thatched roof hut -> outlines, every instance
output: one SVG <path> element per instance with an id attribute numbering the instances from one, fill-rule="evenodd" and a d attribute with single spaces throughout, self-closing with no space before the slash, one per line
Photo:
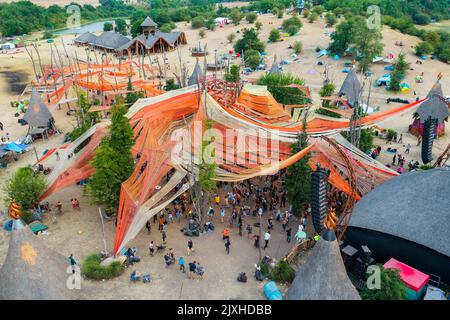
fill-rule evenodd
<path id="1" fill-rule="evenodd" d="M 447 104 L 442 97 L 444 97 L 441 84 L 440 82 L 436 82 L 428 93 L 426 101 L 422 103 L 415 113 L 415 117 L 418 117 L 422 123 L 428 119 L 429 117 L 437 119 L 438 123 L 442 123 L 449 117 L 450 113 L 449 108 Z"/>
<path id="2" fill-rule="evenodd" d="M 361 92 L 361 85 L 357 77 L 355 69 L 351 69 L 348 73 L 338 93 L 339 97 L 343 96 L 347 96 L 347 100 L 350 105 L 353 105 L 358 102 L 359 97 Z"/>
<path id="3" fill-rule="evenodd" d="M 77 298 L 77 290 L 72 290 L 68 289 L 66 284 L 70 274 L 66 273 L 69 266 L 68 261 L 65 257 L 45 246 L 32 232 L 28 226 L 24 226 L 18 219 L 14 222 L 16 226 L 11 233 L 10 243 L 6 259 L 0 270 L 0 300 L 68 300 Z"/>
<path id="4" fill-rule="evenodd" d="M 198 61 L 197 61 L 191 76 L 190 77 L 188 81 L 188 85 L 191 86 L 191 85 L 195 85 L 201 82 L 203 78 L 203 72 L 201 67 Z"/>
<path id="5" fill-rule="evenodd" d="M 28 108 L 24 115 L 23 119 L 29 124 L 30 128 L 47 128 L 50 121 L 53 117 L 51 113 L 46 105 L 42 100 L 40 95 L 34 87 L 32 91 L 30 100 Z"/>
<path id="6" fill-rule="evenodd" d="M 361 299 L 356 289 L 351 282 L 348 277 L 343 263 L 338 244 L 336 240 L 329 241 L 324 238 L 317 242 L 311 251 L 304 265 L 298 270 L 295 278 L 288 290 L 285 298 L 288 300 L 359 300 Z"/>

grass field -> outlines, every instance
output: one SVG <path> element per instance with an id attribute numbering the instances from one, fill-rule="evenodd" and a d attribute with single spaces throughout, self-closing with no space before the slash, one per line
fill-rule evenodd
<path id="1" fill-rule="evenodd" d="M 432 30 L 449 32 L 450 34 L 450 20 L 444 20 L 446 21 L 441 21 L 437 23 L 431 24 L 424 26 L 420 26 L 420 28 L 422 28 L 426 30 Z"/>

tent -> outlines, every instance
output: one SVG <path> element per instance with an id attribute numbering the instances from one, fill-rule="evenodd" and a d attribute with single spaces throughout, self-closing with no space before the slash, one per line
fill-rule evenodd
<path id="1" fill-rule="evenodd" d="M 199 84 L 203 78 L 203 72 L 200 65 L 198 61 L 197 61 L 195 66 L 193 72 L 188 81 L 188 85 L 190 86 Z"/>
<path id="2" fill-rule="evenodd" d="M 20 153 L 27 149 L 28 147 L 28 145 L 24 144 L 18 144 L 14 142 L 11 142 L 3 146 L 3 150 L 8 151 L 13 151 L 19 153 Z"/>
<path id="3" fill-rule="evenodd" d="M 402 94 L 403 93 L 407 93 L 411 91 L 409 90 L 411 90 L 409 85 L 407 83 L 403 83 L 400 86 Z"/>
<path id="4" fill-rule="evenodd" d="M 377 80 L 376 84 L 379 86 L 386 85 L 387 87 L 390 83 L 391 79 L 391 75 L 390 74 L 386 74 L 384 75 Z"/>
<path id="5" fill-rule="evenodd" d="M 69 275 L 67 271 L 69 264 L 65 257 L 44 245 L 39 238 L 35 236 L 28 226 L 24 225 L 20 220 L 14 220 L 13 229 L 11 233 L 8 251 L 6 259 L 0 270 L 0 299 L 5 300 L 69 300 L 77 298 L 77 290 L 71 290 L 67 288 L 67 283 Z"/>
<path id="6" fill-rule="evenodd" d="M 341 255 L 338 243 L 336 239 L 330 241 L 323 237 L 315 244 L 305 262 L 296 273 L 296 277 L 286 293 L 285 300 L 361 300 L 360 296 L 348 277 L 346 271 Z M 326 232 L 333 232 L 330 229 Z"/>
<path id="7" fill-rule="evenodd" d="M 14 49 L 16 47 L 13 43 L 9 42 L 7 43 L 1 44 L 1 49 L 3 50 L 7 50 Z"/>

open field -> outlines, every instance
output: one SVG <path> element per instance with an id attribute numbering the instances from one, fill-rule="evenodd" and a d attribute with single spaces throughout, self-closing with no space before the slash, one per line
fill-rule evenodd
<path id="1" fill-rule="evenodd" d="M 442 21 L 424 26 L 419 26 L 419 28 L 422 28 L 426 30 L 430 30 L 450 32 L 450 20 L 446 20 Z"/>
<path id="2" fill-rule="evenodd" d="M 143 273 L 150 273 L 155 280 L 150 284 L 130 284 L 128 270 L 119 278 L 104 282 L 82 281 L 82 298 L 98 299 L 263 299 L 261 284 L 249 278 L 249 284 L 238 283 L 235 278 L 239 272 L 244 271 L 251 275 L 259 254 L 250 241 L 237 235 L 237 228 L 232 229 L 231 238 L 232 242 L 231 255 L 227 257 L 220 235 L 223 229 L 220 222 L 215 218 L 216 229 L 213 233 L 193 239 L 196 250 L 191 259 L 198 259 L 206 268 L 205 280 L 189 280 L 173 265 L 166 270 L 161 253 L 149 258 L 146 247 L 151 239 L 160 244 L 161 238 L 154 224 L 150 235 L 144 229 L 130 245 L 138 247 L 142 261 L 133 268 Z M 97 207 L 89 205 L 79 186 L 72 186 L 53 194 L 49 199 L 50 203 L 61 200 L 64 212 L 54 225 L 50 219 L 44 220 L 49 226 L 49 234 L 40 236 L 47 245 L 66 256 L 72 252 L 79 263 L 89 254 L 103 250 L 101 224 Z M 386 103 L 386 98 L 394 96 L 415 101 L 414 90 L 420 98 L 425 97 L 434 82 L 439 72 L 443 73 L 442 85 L 445 94 L 450 95 L 450 65 L 434 60 L 424 60 L 422 65 L 416 64 L 413 46 L 421 40 L 386 27 L 383 30 L 385 48 L 383 52 L 397 55 L 403 51 L 414 70 L 410 70 L 405 79 L 412 89 L 409 94 L 391 94 L 383 87 L 372 87 L 370 105 L 385 110 L 399 105 Z M 314 104 L 319 105 L 318 91 L 322 83 L 323 66 L 318 66 L 315 50 L 317 46 L 325 48 L 330 40 L 327 34 L 333 29 L 326 29 L 323 18 L 312 24 L 301 18 L 304 26 L 297 36 L 285 38 L 282 42 L 267 44 L 267 63 L 270 67 L 274 58 L 291 60 L 292 50 L 287 48 L 296 41 L 303 41 L 303 50 L 297 62 L 286 65 L 285 71 L 304 78 L 312 90 Z M 5 126 L 5 132 L 9 132 L 13 141 L 27 133 L 27 126 L 20 126 L 9 103 L 19 96 L 10 86 L 18 81 L 25 84 L 34 78 L 32 64 L 26 52 L 13 55 L 0 54 L 0 120 Z M 217 48 L 219 54 L 228 52 L 234 46 L 226 40 L 227 35 L 252 26 L 245 22 L 238 26 L 228 25 L 213 32 L 208 30 L 204 39 L 200 38 L 197 30 L 192 30 L 189 23 L 177 23 L 178 30 L 186 31 L 188 44 L 180 48 L 181 55 L 191 73 L 196 59 L 190 56 L 189 47 L 207 44 L 210 52 Z M 404 144 L 410 143 L 413 147 L 410 154 L 406 156 L 406 161 L 420 159 L 420 151 L 416 144 L 416 138 L 406 133 L 414 111 L 384 121 L 379 127 L 391 128 L 403 134 Z M 287 243 L 281 231 L 281 225 L 276 222 L 274 234 L 267 252 L 274 257 L 281 258 L 287 253 L 292 245 Z M 168 229 L 168 247 L 173 247 L 176 255 L 185 254 L 186 237 L 181 234 L 179 224 L 175 223 Z M 65 109 L 51 108 L 57 127 L 64 133 L 70 132 L 76 123 L 75 118 L 67 116 Z M 16 168 L 36 162 L 33 151 L 28 151 L 17 163 L 0 172 L 0 190 Z M 266 43 L 271 30 L 281 25 L 283 19 L 277 19 L 272 15 L 264 15 L 257 18 L 264 24 L 259 37 Z M 345 58 L 336 61 L 330 58 L 325 58 L 338 89 L 347 74 L 341 72 Z M 73 36 L 66 35 L 55 39 L 57 45 L 63 40 L 70 55 L 77 53 L 78 57 L 86 59 L 86 50 L 72 45 Z M 63 135 L 56 135 L 47 140 L 35 142 L 39 156 L 45 150 L 62 144 Z M 450 141 L 449 128 L 447 134 L 435 142 L 433 151 L 435 156 L 441 153 Z M 106 222 L 105 231 L 108 250 L 112 250 L 114 238 L 114 221 Z M 166 72 L 170 76 L 179 69 L 177 51 L 167 53 L 170 68 Z M 0 265 L 5 258 L 8 242 L 7 234 L 0 230 Z M 44 65 L 50 62 L 51 51 L 48 43 L 40 42 L 39 48 Z M 74 196 L 81 200 L 81 212 L 71 211 L 69 199 Z M 386 73 L 383 69 L 384 65 L 373 65 L 374 79 Z M 389 164 L 392 156 L 382 151 L 379 161 Z M 415 84 L 414 77 L 424 72 L 424 83 Z M 7 74 L 20 74 L 22 79 L 8 80 Z M 251 73 L 247 78 L 257 79 L 264 71 Z M 403 47 L 395 46 L 397 40 L 407 44 Z M 0 208 L 4 209 L 3 198 L 0 192 Z M 376 140 L 385 150 L 385 141 Z M 214 55 L 210 54 L 207 59 L 212 63 Z M 366 97 L 368 83 L 366 83 L 364 97 Z M 254 223 L 254 218 L 248 218 L 248 222 Z M 397 145 L 401 153 L 404 146 Z M 296 222 L 291 225 L 296 230 Z"/>

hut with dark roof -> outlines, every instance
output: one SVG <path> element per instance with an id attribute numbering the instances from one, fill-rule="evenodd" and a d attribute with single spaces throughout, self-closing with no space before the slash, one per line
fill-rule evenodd
<path id="1" fill-rule="evenodd" d="M 23 119 L 28 123 L 29 127 L 28 134 L 32 135 L 39 135 L 43 137 L 48 137 L 48 130 L 53 128 L 53 117 L 46 104 L 42 100 L 40 95 L 35 88 L 33 88 L 28 108 L 24 115 Z"/>
<path id="2" fill-rule="evenodd" d="M 80 46 L 84 46 L 94 42 L 96 40 L 97 36 L 94 34 L 90 32 L 85 32 L 73 40 L 75 45 Z"/>
<path id="3" fill-rule="evenodd" d="M 338 93 L 339 98 L 340 97 L 346 97 L 346 99 L 349 105 L 352 106 L 356 103 L 358 103 L 359 98 L 361 93 L 361 85 L 357 77 L 355 69 L 353 67 L 348 73 Z"/>
<path id="4" fill-rule="evenodd" d="M 415 113 L 413 123 L 409 126 L 409 130 L 412 134 L 417 135 L 422 135 L 424 127 L 424 122 L 431 117 L 438 120 L 436 128 L 436 135 L 441 136 L 445 134 L 445 122 L 447 121 L 450 114 L 449 107 L 448 103 L 445 101 L 441 84 L 438 80 L 433 86 L 427 96 L 427 100 L 422 103 Z"/>
<path id="5" fill-rule="evenodd" d="M 443 167 L 429 170 L 421 170 L 403 174 L 380 185 L 363 197 L 355 206 L 349 226 L 345 235 L 344 241 L 357 248 L 362 245 L 367 245 L 372 252 L 372 256 L 379 262 L 384 263 L 393 257 L 423 272 L 439 276 L 445 283 L 450 283 L 450 202 L 449 198 L 450 190 L 450 167 Z"/>
<path id="6" fill-rule="evenodd" d="M 305 262 L 297 272 L 294 280 L 286 293 L 285 299 L 289 300 L 361 300 L 361 299 L 356 289 L 348 277 L 340 252 L 339 246 L 332 230 L 326 230 L 324 236 L 315 244 Z"/>
<path id="7" fill-rule="evenodd" d="M 140 26 L 143 35 L 147 36 L 151 34 L 154 35 L 157 30 L 158 25 L 149 17 L 147 16 L 146 18 Z"/>
<path id="8" fill-rule="evenodd" d="M 0 270 L 0 300 L 66 300 L 77 299 L 78 295 L 76 290 L 69 289 L 67 285 L 68 279 L 71 274 L 67 272 L 69 266 L 68 261 L 65 257 L 45 246 L 32 232 L 29 227 L 24 225 L 20 220 L 15 220 L 9 243 L 9 247 L 6 259 Z"/>
<path id="9" fill-rule="evenodd" d="M 198 60 L 197 60 L 196 64 L 192 73 L 189 79 L 188 80 L 188 86 L 195 85 L 199 84 L 201 81 L 203 77 L 203 72 Z"/>

